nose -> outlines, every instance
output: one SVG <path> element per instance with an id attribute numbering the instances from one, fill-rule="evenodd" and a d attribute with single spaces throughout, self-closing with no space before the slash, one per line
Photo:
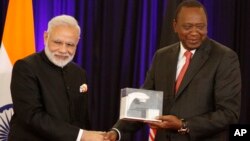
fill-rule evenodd
<path id="1" fill-rule="evenodd" d="M 65 43 L 64 43 L 60 46 L 59 51 L 62 53 L 66 53 L 67 51 L 67 47 Z"/>
<path id="2" fill-rule="evenodd" d="M 190 32 L 191 35 L 198 35 L 199 33 L 198 34 L 198 30 L 194 25 Z"/>

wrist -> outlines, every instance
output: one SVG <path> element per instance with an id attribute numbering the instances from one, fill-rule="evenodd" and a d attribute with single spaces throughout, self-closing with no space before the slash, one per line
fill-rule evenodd
<path id="1" fill-rule="evenodd" d="M 113 131 L 116 137 L 116 140 L 119 141 L 120 141 L 121 137 L 121 135 L 120 131 L 116 128 L 112 128 L 111 131 L 112 133 Z"/>
<path id="2" fill-rule="evenodd" d="M 186 120 L 182 119 L 180 119 L 181 121 L 181 127 L 182 128 L 178 129 L 178 133 L 182 134 L 186 134 L 189 133 L 190 129 L 189 131 L 188 124 L 188 122 Z"/>

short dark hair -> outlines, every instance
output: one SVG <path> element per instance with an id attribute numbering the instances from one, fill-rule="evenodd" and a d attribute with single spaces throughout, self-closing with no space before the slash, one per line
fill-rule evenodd
<path id="1" fill-rule="evenodd" d="M 204 11 L 206 15 L 207 18 L 207 13 L 205 7 L 202 5 L 204 4 L 202 4 L 197 0 L 185 0 L 179 4 L 175 12 L 175 17 L 174 18 L 176 22 L 177 20 L 177 18 L 179 14 L 182 7 L 193 7 L 202 8 Z"/>

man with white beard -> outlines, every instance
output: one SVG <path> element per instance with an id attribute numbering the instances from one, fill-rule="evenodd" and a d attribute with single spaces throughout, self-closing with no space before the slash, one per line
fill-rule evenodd
<path id="1" fill-rule="evenodd" d="M 103 141 L 103 132 L 90 131 L 90 126 L 87 103 L 88 99 L 86 80 L 86 71 L 71 61 L 75 54 L 78 42 L 80 38 L 80 28 L 77 22 L 73 17 L 66 15 L 61 15 L 53 18 L 48 24 L 48 29 L 44 33 L 44 38 L 45 50 L 31 55 L 16 62 L 13 68 L 11 84 L 11 91 L 14 108 L 14 113 L 10 125 L 10 132 L 8 140 L 13 141 L 51 141 L 99 141 Z"/>

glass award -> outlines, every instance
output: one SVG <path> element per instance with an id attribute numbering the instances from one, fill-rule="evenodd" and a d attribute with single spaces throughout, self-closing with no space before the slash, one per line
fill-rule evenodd
<path id="1" fill-rule="evenodd" d="M 154 121 L 159 121 L 155 119 L 157 118 L 155 117 L 162 115 L 163 97 L 163 92 L 161 91 L 148 90 L 144 89 L 126 88 L 122 88 L 121 91 L 120 111 L 120 119 L 135 120 L 147 121 L 145 120 Z"/>

